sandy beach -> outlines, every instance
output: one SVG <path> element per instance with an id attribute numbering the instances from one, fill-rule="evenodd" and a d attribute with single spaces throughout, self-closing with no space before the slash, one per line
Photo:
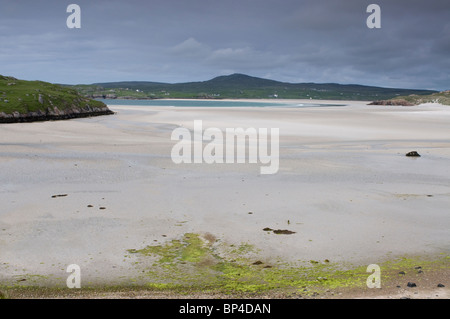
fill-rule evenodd
<path id="1" fill-rule="evenodd" d="M 155 260 L 128 251 L 142 249 L 150 245 L 163 245 L 195 233 L 208 240 L 217 255 L 223 256 L 229 247 L 249 246 L 246 257 L 272 266 L 282 263 L 294 264 L 325 260 L 341 265 L 361 266 L 382 263 L 402 256 L 441 257 L 450 254 L 450 107 L 436 104 L 429 104 L 412 107 L 390 106 L 370 106 L 365 102 L 320 101 L 347 105 L 337 107 L 283 108 L 274 107 L 252 108 L 161 107 L 116 105 L 108 106 L 116 115 L 65 121 L 0 125 L 0 285 L 17 285 L 47 287 L 66 287 L 67 265 L 76 264 L 81 268 L 83 285 L 121 285 L 147 283 L 152 277 L 139 277 Z M 175 142 L 171 140 L 171 132 L 178 127 L 193 128 L 194 120 L 203 120 L 203 127 L 230 128 L 280 128 L 279 169 L 275 175 L 260 175 L 260 164 L 174 164 L 170 155 Z M 449 276 L 429 284 L 431 288 L 442 282 L 441 296 L 448 296 Z M 290 230 L 293 234 L 277 235 L 264 228 Z M 422 156 L 414 159 L 404 155 L 415 150 Z"/>

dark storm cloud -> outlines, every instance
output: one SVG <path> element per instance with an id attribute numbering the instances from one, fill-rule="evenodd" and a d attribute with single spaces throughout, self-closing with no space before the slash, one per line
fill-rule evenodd
<path id="1" fill-rule="evenodd" d="M 88 83 L 104 81 L 141 80 L 175 82 L 203 80 L 219 75 L 237 72 L 291 82 L 327 82 L 350 83 L 396 87 L 450 89 L 450 5 L 449 1 L 431 0 L 424 1 L 414 0 L 329 0 L 325 1 L 277 0 L 229 0 L 225 1 L 195 0 L 108 1 L 104 0 L 10 1 L 0 0 L 0 73 L 27 79 L 38 79 L 63 83 Z M 71 3 L 80 4 L 82 29 L 67 29 L 66 24 L 66 6 Z M 368 29 L 366 25 L 367 7 L 372 2 L 381 6 L 381 29 Z"/>

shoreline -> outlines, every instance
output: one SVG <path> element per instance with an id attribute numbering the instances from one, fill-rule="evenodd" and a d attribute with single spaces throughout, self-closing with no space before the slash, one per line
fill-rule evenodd
<path id="1" fill-rule="evenodd" d="M 85 284 L 97 282 L 109 287 L 141 279 L 146 283 L 156 278 L 154 273 L 144 277 L 161 255 L 174 275 L 180 272 L 180 263 L 194 272 L 193 281 L 202 277 L 203 272 L 224 274 L 235 283 L 235 259 L 244 265 L 240 271 L 249 275 L 262 271 L 268 275 L 267 280 L 284 281 L 275 276 L 276 265 L 294 265 L 299 262 L 319 261 L 318 265 L 350 263 L 356 265 L 381 264 L 401 256 L 449 256 L 449 246 L 447 209 L 450 202 L 448 163 L 450 159 L 450 145 L 447 140 L 450 109 L 439 105 L 424 105 L 416 107 L 368 106 L 361 102 L 349 101 L 347 107 L 311 108 L 225 108 L 109 106 L 116 116 L 78 119 L 67 121 L 0 126 L 0 175 L 4 183 L 0 195 L 3 206 L 0 216 L 0 285 L 48 287 L 65 285 L 67 264 L 80 264 Z M 171 132 L 177 127 L 191 128 L 195 119 L 202 119 L 207 127 L 280 127 L 280 171 L 272 176 L 259 176 L 259 165 L 244 164 L 238 165 L 175 164 L 170 160 Z M 295 234 L 279 235 L 263 230 L 267 228 L 293 230 Z M 417 149 L 423 156 L 418 159 L 405 158 L 405 153 Z M 448 259 L 444 259 L 446 268 L 432 270 L 434 274 L 448 275 Z M 450 283 L 443 282 L 442 294 L 447 293 Z M 438 283 L 433 281 L 428 288 L 431 292 Z M 169 278 L 183 281 L 190 278 Z"/>
<path id="2" fill-rule="evenodd" d="M 163 287 L 135 284 L 82 286 L 78 289 L 70 289 L 66 287 L 52 287 L 37 285 L 26 286 L 22 285 L 0 285 L 0 299 L 173 299 L 184 299 L 188 300 L 201 299 L 214 299 L 218 300 L 229 299 L 282 299 L 286 300 L 299 299 L 410 299 L 450 299 L 450 293 L 449 284 L 450 270 L 447 263 L 443 264 L 441 259 L 441 263 L 429 264 L 423 267 L 414 265 L 395 267 L 382 272 L 380 288 L 372 288 L 359 284 L 326 285 L 326 281 L 334 278 L 317 279 L 313 284 L 297 287 L 293 286 L 289 287 L 257 290 L 231 290 L 223 286 L 195 286 L 195 285 Z M 425 259 L 421 259 L 418 264 L 428 263 Z M 368 277 L 370 272 L 360 274 Z"/>
<path id="3" fill-rule="evenodd" d="M 76 113 L 74 112 L 70 113 L 60 112 L 64 114 L 16 114 L 12 114 L 9 116 L 0 116 L 0 124 L 26 123 L 37 122 L 51 121 L 66 120 L 72 119 L 94 117 L 98 116 L 113 115 L 114 112 L 107 110 L 100 110 L 98 111 L 86 112 L 82 112 Z"/>
<path id="4" fill-rule="evenodd" d="M 401 258 L 388 261 L 381 266 L 380 287 L 368 287 L 366 281 L 372 273 L 360 266 L 359 270 L 341 273 L 331 271 L 319 273 L 315 270 L 315 265 L 302 269 L 303 275 L 312 278 L 300 286 L 292 282 L 283 284 L 270 288 L 256 289 L 252 286 L 257 282 L 249 282 L 246 290 L 244 285 L 239 289 L 230 289 L 230 283 L 214 284 L 213 282 L 200 284 L 196 283 L 168 285 L 157 285 L 132 281 L 127 284 L 84 284 L 78 289 L 72 289 L 62 286 L 52 286 L 39 284 L 37 280 L 32 284 L 0 285 L 0 299 L 158 299 L 162 298 L 167 299 L 450 299 L 449 279 L 450 275 L 449 256 L 429 259 L 423 257 Z M 329 277 L 316 277 L 320 274 Z"/>

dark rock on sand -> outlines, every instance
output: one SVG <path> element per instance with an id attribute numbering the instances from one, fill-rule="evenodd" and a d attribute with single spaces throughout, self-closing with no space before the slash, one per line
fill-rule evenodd
<path id="1" fill-rule="evenodd" d="M 69 195 L 67 194 L 60 194 L 58 195 L 53 195 L 52 198 L 63 197 L 65 197 Z"/>
<path id="2" fill-rule="evenodd" d="M 418 152 L 414 151 L 410 151 L 412 152 L 408 152 L 406 155 L 406 156 L 411 157 L 421 157 L 421 156 Z"/>
<path id="3" fill-rule="evenodd" d="M 411 287 L 417 287 L 417 285 L 416 284 L 412 282 L 408 282 L 407 285 L 407 287 L 413 288 Z"/>
<path id="4" fill-rule="evenodd" d="M 274 230 L 272 231 L 276 234 L 287 234 L 285 235 L 293 234 L 296 232 L 292 231 L 284 229 L 285 230 L 277 229 L 279 230 Z"/>
<path id="5" fill-rule="evenodd" d="M 294 234 L 295 232 L 289 230 L 283 229 L 285 230 L 279 229 L 275 230 L 268 227 L 267 227 L 262 230 L 264 231 L 273 231 L 273 233 L 278 234 Z"/>

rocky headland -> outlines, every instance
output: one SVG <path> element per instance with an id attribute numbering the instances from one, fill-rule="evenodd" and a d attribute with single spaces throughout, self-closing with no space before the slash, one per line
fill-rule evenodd
<path id="1" fill-rule="evenodd" d="M 0 76 L 0 123 L 10 123 L 61 120 L 115 114 L 103 102 L 88 98 L 83 96 L 73 89 L 59 85 L 40 81 L 31 81 L 19 80 L 13 77 L 5 76 Z"/>

